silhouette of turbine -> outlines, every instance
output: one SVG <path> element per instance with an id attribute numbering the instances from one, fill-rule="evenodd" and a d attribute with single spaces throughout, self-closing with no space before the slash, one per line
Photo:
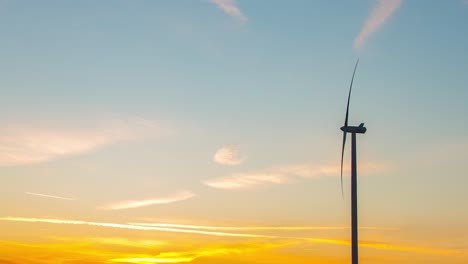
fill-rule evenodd
<path id="1" fill-rule="evenodd" d="M 357 59 L 354 69 L 349 89 L 349 91 L 346 112 L 344 126 L 340 128 L 343 132 L 343 139 L 341 161 L 341 184 L 342 196 L 343 194 L 343 164 L 345 145 L 346 141 L 347 133 L 352 133 L 351 152 L 351 216 L 352 254 L 352 264 L 358 264 L 358 232 L 357 199 L 357 174 L 356 133 L 363 134 L 367 131 L 362 122 L 359 126 L 348 126 L 349 107 L 352 88 L 355 74 L 359 61 Z"/>

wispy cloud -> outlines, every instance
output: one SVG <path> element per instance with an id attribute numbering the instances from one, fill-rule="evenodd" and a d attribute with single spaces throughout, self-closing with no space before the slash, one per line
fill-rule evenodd
<path id="1" fill-rule="evenodd" d="M 288 176 L 280 173 L 262 172 L 256 172 L 252 173 L 239 173 L 226 176 L 218 178 L 211 179 L 204 182 L 207 185 L 214 188 L 223 189 L 243 189 L 255 187 L 267 184 L 279 184 L 288 182 L 289 180 Z"/>
<path id="2" fill-rule="evenodd" d="M 158 204 L 166 204 L 186 200 L 197 195 L 188 191 L 181 191 L 169 196 L 163 197 L 143 199 L 144 200 L 128 200 L 122 201 L 108 205 L 99 207 L 98 209 L 107 210 L 118 210 L 125 209 L 142 207 L 147 206 Z"/>
<path id="3" fill-rule="evenodd" d="M 61 224 L 78 225 L 83 225 L 105 227 L 122 229 L 139 230 L 154 231 L 158 231 L 180 233 L 188 233 L 195 234 L 216 236 L 235 237 L 258 238 L 274 238 L 275 236 L 252 234 L 245 234 L 225 232 L 204 231 L 200 230 L 194 230 L 175 228 L 141 226 L 129 224 L 108 223 L 98 222 L 94 222 L 75 220 L 49 219 L 43 218 L 34 218 L 12 217 L 4 217 L 0 219 L 0 220 L 1 221 L 27 222 L 40 223 Z"/>
<path id="4" fill-rule="evenodd" d="M 220 9 L 228 15 L 234 18 L 243 23 L 246 23 L 249 19 L 245 16 L 237 5 L 235 0 L 209 0 L 209 2 L 216 4 Z"/>
<path id="5" fill-rule="evenodd" d="M 30 128 L 24 128 L 11 131 L 4 131 L 0 136 L 0 165 L 4 166 L 37 163 L 51 160 L 57 157 L 67 155 L 85 153 L 93 150 L 117 140 L 116 135 L 109 135 L 102 131 L 96 132 L 90 132 L 66 131 Z"/>
<path id="6" fill-rule="evenodd" d="M 429 248 L 415 247 L 395 245 L 390 244 L 386 243 L 377 242 L 359 241 L 359 246 L 368 248 L 379 249 L 398 251 L 415 252 L 419 253 L 440 254 L 449 254 L 460 253 L 456 250 L 448 249 L 439 249 Z M 320 243 L 340 245 L 344 245 L 348 246 L 352 243 L 348 240 L 326 239 L 318 238 L 307 238 L 306 240 L 316 243 Z"/>
<path id="7" fill-rule="evenodd" d="M 263 231 L 293 231 L 316 230 L 347 230 L 351 228 L 348 226 L 217 226 L 195 225 L 174 224 L 166 223 L 129 223 L 135 225 L 148 226 L 165 227 L 169 227 L 190 229 L 213 230 L 240 230 Z M 362 226 L 358 229 L 367 230 L 397 230 L 397 228 L 373 227 L 368 227 Z"/>
<path id="8" fill-rule="evenodd" d="M 281 184 L 290 182 L 294 178 L 298 177 L 307 178 L 315 178 L 327 176 L 340 176 L 340 166 L 336 166 L 301 164 L 297 164 L 295 165 L 289 165 L 277 167 L 257 172 L 237 173 L 204 181 L 203 183 L 214 188 L 231 190 L 242 189 L 247 189 L 257 187 L 268 184 Z M 385 169 L 385 165 L 378 163 L 368 163 L 370 162 L 360 164 L 360 173 L 364 175 L 379 170 Z"/>
<path id="9" fill-rule="evenodd" d="M 288 165 L 276 167 L 271 170 L 277 171 L 293 177 L 314 178 L 318 178 L 328 176 L 340 176 L 341 166 L 336 164 L 335 165 L 321 164 L 317 165 L 309 164 L 291 164 L 293 165 Z M 359 171 L 360 175 L 367 175 L 379 171 L 386 170 L 389 166 L 381 162 L 361 162 L 359 165 Z M 343 170 L 344 175 L 350 175 L 350 168 L 346 166 Z"/>
<path id="10" fill-rule="evenodd" d="M 232 145 L 227 145 L 217 150 L 213 157 L 213 161 L 220 164 L 233 166 L 234 165 L 238 165 L 242 163 L 245 159 L 242 155 L 240 150 L 239 147 Z"/>
<path id="11" fill-rule="evenodd" d="M 307 241 L 311 243 L 329 244 L 349 246 L 351 241 L 347 240 L 313 237 L 296 237 L 276 235 L 248 234 L 199 230 L 150 226 L 141 226 L 130 224 L 124 224 L 67 220 L 54 219 L 34 218 L 8 217 L 2 217 L 0 221 L 28 222 L 33 223 L 65 224 L 72 225 L 84 225 L 101 227 L 147 231 L 157 231 L 194 234 L 215 236 L 247 238 L 249 239 L 256 238 L 263 239 L 262 244 L 268 243 L 266 239 L 273 239 L 279 243 L 278 246 L 285 245 L 302 241 Z M 382 250 L 403 251 L 410 252 L 436 254 L 457 254 L 462 251 L 446 248 L 430 248 L 414 246 L 396 245 L 383 242 L 371 241 L 359 241 L 359 245 L 363 247 Z M 170 256 L 165 254 L 154 256 L 146 256 L 132 254 L 132 256 L 128 256 L 127 260 L 134 260 L 134 262 L 126 261 L 132 263 L 146 263 L 144 259 L 162 260 Z M 102 240 L 100 239 L 95 242 L 104 243 L 128 245 L 128 241 L 124 240 Z M 149 245 L 156 246 L 164 245 L 164 243 L 155 242 L 139 241 L 144 248 Z M 237 248 L 235 252 L 245 252 L 244 248 Z M 113 260 L 117 262 L 122 261 L 126 257 Z M 179 252 L 183 258 L 185 252 Z M 219 254 L 225 250 L 217 251 Z M 57 248 L 57 243 L 53 245 Z M 79 243 L 81 246 L 83 243 Z"/>
<path id="12" fill-rule="evenodd" d="M 127 229 L 147 231 L 157 231 L 181 233 L 190 233 L 194 234 L 218 236 L 233 237 L 256 238 L 281 238 L 308 239 L 306 240 L 315 239 L 319 242 L 319 238 L 312 238 L 306 237 L 302 238 L 298 237 L 287 237 L 272 235 L 224 232 L 210 231 L 206 231 L 207 229 L 216 230 L 239 230 L 264 231 L 281 230 L 285 231 L 306 230 L 317 230 L 316 227 L 217 227 L 168 224 L 164 225 L 158 224 L 135 224 L 133 223 L 125 224 L 94 222 L 75 220 L 49 219 L 45 218 L 35 218 L 13 217 L 1 217 L 0 221 L 26 222 L 37 223 L 62 224 L 77 225 L 84 225 L 104 227 L 123 229 Z M 327 230 L 346 229 L 346 227 L 319 227 L 323 230 Z M 371 227 L 367 229 L 384 229 L 382 228 Z"/>
<path id="13" fill-rule="evenodd" d="M 63 156 L 80 154 L 90 152 L 108 145 L 118 142 L 135 139 L 151 132 L 155 133 L 155 126 L 139 119 L 124 120 L 111 122 L 103 122 L 99 127 L 75 129 L 67 127 L 58 128 L 54 126 L 49 127 L 39 126 L 10 125 L 6 128 L 0 128 L 0 166 L 7 166 L 38 163 L 52 160 Z"/>
<path id="14" fill-rule="evenodd" d="M 51 198 L 66 200 L 77 200 L 74 198 L 70 198 L 66 197 L 58 196 L 51 195 L 38 193 L 30 192 L 25 192 L 26 194 L 31 195 L 44 197 Z"/>
<path id="15" fill-rule="evenodd" d="M 365 22 L 363 27 L 354 41 L 354 48 L 357 49 L 361 48 L 364 44 L 366 40 L 384 24 L 400 6 L 403 0 L 377 0 L 377 3 L 373 9 L 370 15 Z"/>

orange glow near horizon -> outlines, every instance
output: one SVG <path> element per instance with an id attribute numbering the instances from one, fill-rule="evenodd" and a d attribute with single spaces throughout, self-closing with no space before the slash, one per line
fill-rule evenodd
<path id="1" fill-rule="evenodd" d="M 259 263 L 285 263 L 283 259 L 287 256 L 292 259 L 290 263 L 301 263 L 309 261 L 320 261 L 320 263 L 347 263 L 344 255 L 351 242 L 341 239 L 288 236 L 288 231 L 295 232 L 299 227 L 284 230 L 273 227 L 240 227 L 230 226 L 225 229 L 256 231 L 248 234 L 202 231 L 210 228 L 223 229 L 222 226 L 208 226 L 165 224 L 179 228 L 170 228 L 124 224 L 36 218 L 5 217 L 0 220 L 11 222 L 45 223 L 57 227 L 70 226 L 70 228 L 82 226 L 99 227 L 91 234 L 81 237 L 65 237 L 51 236 L 39 242 L 26 242 L 0 241 L 0 249 L 5 252 L 0 260 L 4 260 L 8 263 L 69 263 L 65 260 L 75 259 L 75 263 L 135 263 L 139 264 L 162 263 L 211 263 L 216 259 L 223 259 L 227 258 L 234 263 L 237 259 L 241 264 L 244 258 L 253 259 L 264 261 Z M 416 259 L 427 258 L 431 256 L 439 256 L 466 257 L 466 252 L 445 248 L 433 248 L 377 242 L 361 241 L 359 246 L 363 249 L 371 250 L 369 255 L 378 255 L 398 256 L 400 252 L 405 252 Z M 139 231 L 132 234 L 130 238 L 111 236 L 96 236 L 94 233 L 108 230 L 113 228 L 117 232 Z M 264 231 L 272 232 L 276 231 L 281 232 L 274 235 L 263 235 Z M 158 234 L 158 239 L 149 239 L 151 233 Z M 170 233 L 181 234 L 173 238 Z M 217 237 L 215 244 L 210 237 Z M 48 256 L 46 260 L 43 256 Z"/>

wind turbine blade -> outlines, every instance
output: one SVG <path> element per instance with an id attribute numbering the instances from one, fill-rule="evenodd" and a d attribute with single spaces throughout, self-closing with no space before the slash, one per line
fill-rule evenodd
<path id="1" fill-rule="evenodd" d="M 350 98 L 353 84 L 355 73 L 359 62 L 359 58 L 356 62 L 353 73 L 352 78 L 350 84 L 349 92 L 348 97 L 347 106 L 346 110 L 345 121 L 344 126 L 347 127 L 348 123 L 349 108 L 350 102 Z"/>
<path id="2" fill-rule="evenodd" d="M 342 147 L 341 164 L 341 186 L 342 198 L 344 198 L 343 183 L 343 163 L 345 147 L 347 133 L 345 130 L 343 133 L 343 142 Z"/>
<path id="3" fill-rule="evenodd" d="M 340 175 L 341 183 L 341 187 L 342 195 L 344 198 L 343 187 L 343 164 L 344 154 L 346 139 L 348 123 L 349 109 L 350 99 L 353 83 L 356 71 L 359 62 L 359 58 L 356 62 L 353 72 L 352 78 L 350 84 L 348 98 L 346 112 L 344 125 L 343 136 L 342 152 L 341 159 L 341 177 Z"/>

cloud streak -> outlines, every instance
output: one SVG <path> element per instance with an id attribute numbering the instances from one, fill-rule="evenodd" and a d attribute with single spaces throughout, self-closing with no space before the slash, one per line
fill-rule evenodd
<path id="1" fill-rule="evenodd" d="M 158 204 L 166 204 L 186 200 L 197 195 L 188 191 L 182 191 L 166 197 L 152 198 L 140 200 L 128 200 L 122 201 L 105 206 L 100 207 L 97 209 L 108 210 L 117 210 L 135 208 L 153 205 Z"/>
<path id="2" fill-rule="evenodd" d="M 223 12 L 232 17 L 243 23 L 246 23 L 249 19 L 245 16 L 237 5 L 235 1 L 236 0 L 210 0 L 208 1 L 218 6 L 218 8 L 222 10 Z"/>
<path id="3" fill-rule="evenodd" d="M 38 193 L 30 192 L 25 192 L 25 194 L 31 195 L 44 197 L 51 198 L 66 200 L 77 200 L 74 198 L 70 198 L 66 197 L 58 196 L 51 195 Z"/>
<path id="4" fill-rule="evenodd" d="M 377 0 L 377 4 L 373 9 L 370 15 L 365 22 L 359 33 L 354 41 L 354 49 L 360 49 L 364 45 L 365 41 L 383 25 L 401 5 L 402 0 Z"/>
<path id="5" fill-rule="evenodd" d="M 233 237 L 256 238 L 274 238 L 274 236 L 251 234 L 230 233 L 226 232 L 218 232 L 208 231 L 194 230 L 175 228 L 156 227 L 144 226 L 140 226 L 129 224 L 108 223 L 98 222 L 94 222 L 75 220 L 48 219 L 44 218 L 34 218 L 12 217 L 2 217 L 0 221 L 28 222 L 42 223 L 59 224 L 79 225 L 83 225 L 105 227 L 123 229 L 137 230 L 148 231 L 158 231 L 180 233 L 187 233 L 205 235 L 218 236 Z"/>
<path id="6" fill-rule="evenodd" d="M 231 166 L 238 165 L 240 165 L 245 159 L 242 155 L 238 147 L 231 145 L 226 145 L 228 146 L 224 146 L 218 150 L 216 152 L 213 157 L 213 161 L 219 164 Z"/>
<path id="7" fill-rule="evenodd" d="M 235 189 L 246 189 L 256 187 L 267 184 L 278 184 L 285 183 L 289 181 L 289 179 L 286 175 L 278 173 L 262 172 L 256 172 L 252 173 L 239 173 L 226 176 L 218 178 L 210 179 L 203 183 L 213 188 L 234 190 Z"/>
<path id="8" fill-rule="evenodd" d="M 89 152 L 119 139 L 114 135 L 107 134 L 102 132 L 89 132 L 63 131 L 42 129 L 26 128 L 0 134 L 0 165 L 6 166 L 13 165 L 30 164 L 48 161 L 61 156 Z"/>
<path id="9" fill-rule="evenodd" d="M 8 166 L 32 164 L 50 161 L 59 157 L 87 153 L 96 150 L 105 146 L 119 142 L 136 139 L 155 132 L 155 127 L 136 119 L 130 119 L 121 121 L 105 123 L 99 127 L 78 129 L 37 126 L 31 126 L 11 125 L 7 128 L 0 128 L 0 166 Z"/>
<path id="10" fill-rule="evenodd" d="M 419 253 L 438 254 L 443 254 L 441 255 L 450 254 L 454 254 L 459 253 L 459 251 L 450 249 L 438 249 L 428 248 L 416 247 L 404 246 L 394 245 L 386 243 L 373 242 L 363 241 L 359 241 L 359 246 L 362 247 L 377 249 L 391 250 L 394 251 L 402 251 Z M 351 241 L 347 240 L 327 239 L 317 238 L 307 238 L 306 240 L 310 242 L 326 244 L 344 245 L 347 246 L 351 245 Z"/>
<path id="11" fill-rule="evenodd" d="M 348 226 L 333 226 L 329 227 L 325 226 L 242 226 L 238 227 L 228 226 L 212 226 L 190 225 L 177 224 L 161 223 L 129 223 L 135 225 L 146 226 L 165 227 L 169 227 L 190 229 L 213 230 L 240 230 L 263 231 L 293 231 L 316 230 L 347 230 L 351 228 Z M 358 229 L 367 230 L 397 230 L 397 228 L 373 227 L 362 227 L 362 226 Z"/>
<path id="12" fill-rule="evenodd" d="M 63 224 L 74 225 L 83 225 L 103 227 L 125 229 L 148 231 L 159 231 L 181 233 L 229 237 L 271 239 L 279 240 L 278 239 L 286 240 L 288 242 L 283 242 L 284 245 L 300 241 L 307 241 L 311 243 L 330 244 L 348 246 L 350 245 L 350 241 L 346 240 L 310 237 L 295 237 L 270 235 L 252 234 L 246 234 L 225 232 L 221 232 L 198 230 L 149 226 L 141 226 L 130 224 L 104 223 L 100 222 L 93 222 L 73 220 L 47 219 L 40 218 L 2 217 L 0 221 L 28 222 L 37 223 Z M 451 249 L 439 248 L 430 248 L 409 246 L 395 245 L 381 242 L 359 241 L 359 245 L 363 247 L 375 249 L 421 253 L 432 254 L 457 254 L 461 251 Z M 137 261 L 133 263 L 143 263 L 144 258 L 150 257 L 152 256 L 138 257 L 134 256 L 130 259 Z M 160 255 L 153 259 L 161 259 L 162 255 Z M 126 241 L 119 241 L 116 243 L 126 243 Z"/>
<path id="13" fill-rule="evenodd" d="M 290 182 L 295 178 L 299 177 L 304 178 L 318 178 L 328 176 L 340 176 L 340 166 L 334 166 L 302 164 L 296 164 L 277 167 L 257 172 L 237 173 L 204 181 L 203 183 L 213 188 L 231 190 L 249 189 L 269 184 L 284 184 Z M 362 163 L 360 166 L 360 174 L 366 174 L 384 169 L 385 169 L 385 165 L 377 163 Z"/>

